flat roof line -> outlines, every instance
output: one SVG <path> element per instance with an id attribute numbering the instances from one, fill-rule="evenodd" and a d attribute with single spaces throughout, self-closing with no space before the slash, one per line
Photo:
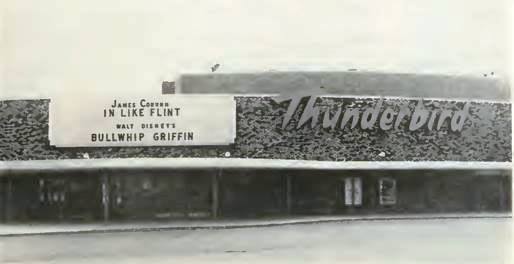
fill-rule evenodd
<path id="1" fill-rule="evenodd" d="M 185 73 L 180 75 L 177 81 L 179 93 L 190 93 L 255 94 L 295 94 L 312 91 L 334 94 L 363 96 L 365 95 L 384 96 L 440 98 L 459 98 L 510 101 L 510 84 L 508 79 L 497 77 L 482 77 L 474 75 L 454 75 L 407 73 L 360 71 L 281 71 L 279 72 L 230 73 Z"/>

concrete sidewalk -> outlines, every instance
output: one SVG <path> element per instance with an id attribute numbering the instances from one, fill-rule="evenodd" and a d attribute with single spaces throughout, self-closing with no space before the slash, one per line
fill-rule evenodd
<path id="1" fill-rule="evenodd" d="M 369 221 L 420 220 L 451 219 L 474 218 L 512 218 L 511 213 L 470 213 L 468 214 L 413 214 L 391 215 L 371 215 L 349 216 L 305 216 L 259 219 L 254 219 L 250 220 L 246 219 L 214 220 L 179 220 L 144 222 L 115 222 L 103 223 L 99 222 L 93 223 L 12 223 L 0 225 L 0 237 L 32 235 L 66 234 L 71 233 L 133 232 L 138 232 L 166 230 L 185 230 L 208 229 L 224 229 L 280 226 L 285 225 L 312 224 L 334 222 Z"/>

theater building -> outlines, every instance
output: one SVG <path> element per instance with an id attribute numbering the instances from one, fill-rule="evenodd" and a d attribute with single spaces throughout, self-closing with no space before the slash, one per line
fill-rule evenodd
<path id="1" fill-rule="evenodd" d="M 175 86 L 165 81 L 161 95 L 129 94 L 87 94 L 0 101 L 0 219 L 4 222 L 35 221 L 69 221 L 243 218 L 313 215 L 340 215 L 511 212 L 511 105 L 508 83 L 500 79 L 470 77 L 362 72 L 276 73 L 182 75 Z"/>

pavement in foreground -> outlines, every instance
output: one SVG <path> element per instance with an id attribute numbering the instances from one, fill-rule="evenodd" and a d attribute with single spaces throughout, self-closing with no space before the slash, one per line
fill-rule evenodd
<path id="1" fill-rule="evenodd" d="M 420 220 L 393 220 L 342 222 L 229 229 L 172 230 L 149 232 L 86 233 L 4 237 L 0 237 L 0 263 L 176 263 L 349 263 L 511 263 L 512 237 L 511 218 L 497 218 L 495 219 L 442 219 Z"/>
<path id="2" fill-rule="evenodd" d="M 359 215 L 308 216 L 292 216 L 271 218 L 255 219 L 213 219 L 181 220 L 176 219 L 172 220 L 139 222 L 137 221 L 117 222 L 113 221 L 105 222 L 71 222 L 47 223 L 37 222 L 0 224 L 0 237 L 5 236 L 17 236 L 51 234 L 103 232 L 157 231 L 172 230 L 215 229 L 258 227 L 265 227 L 286 225 L 337 222 L 362 221 L 399 220 L 434 219 L 487 218 L 512 218 L 511 213 L 458 213 L 454 214 L 444 213 L 438 214 L 401 214 Z"/>

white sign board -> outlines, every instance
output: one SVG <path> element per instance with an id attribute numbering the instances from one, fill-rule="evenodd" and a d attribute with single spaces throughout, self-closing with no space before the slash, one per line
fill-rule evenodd
<path id="1" fill-rule="evenodd" d="M 67 97 L 52 99 L 50 103 L 49 136 L 50 144 L 59 147 L 96 147 L 109 146 L 113 147 L 130 146 L 171 146 L 194 145 L 227 145 L 234 142 L 235 134 L 235 126 L 236 104 L 233 96 L 217 95 L 163 95 L 156 96 L 83 96 L 79 99 L 71 99 Z"/>

